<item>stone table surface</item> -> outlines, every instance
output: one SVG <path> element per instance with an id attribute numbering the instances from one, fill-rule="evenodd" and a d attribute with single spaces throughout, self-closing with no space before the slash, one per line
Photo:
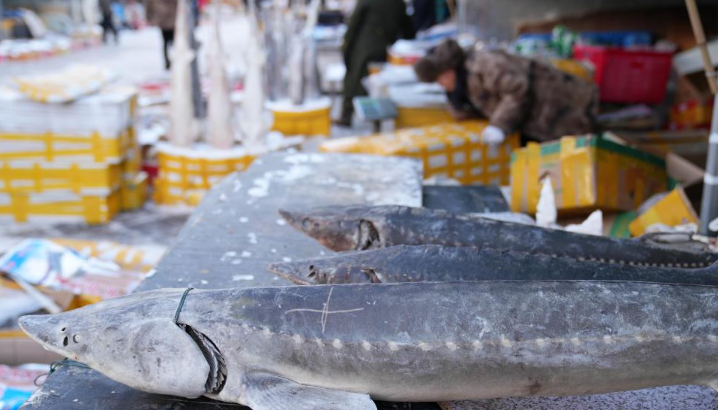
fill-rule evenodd
<path id="1" fill-rule="evenodd" d="M 404 158 L 333 154 L 270 154 L 257 159 L 246 172 L 228 177 L 205 197 L 181 231 L 175 243 L 159 264 L 154 275 L 143 282 L 138 291 L 172 287 L 217 288 L 292 285 L 265 270 L 267 263 L 288 258 L 305 258 L 331 253 L 313 240 L 284 223 L 277 211 L 280 207 L 303 207 L 339 204 L 395 204 L 411 206 L 422 206 L 422 174 L 420 162 Z M 237 408 L 242 406 L 217 402 L 204 398 L 193 400 L 143 393 L 115 382 L 90 369 L 73 366 L 62 366 L 48 378 L 40 391 L 25 405 L 25 409 L 81 410 L 98 409 L 186 409 Z M 386 403 L 384 408 L 412 408 L 401 405 Z"/>

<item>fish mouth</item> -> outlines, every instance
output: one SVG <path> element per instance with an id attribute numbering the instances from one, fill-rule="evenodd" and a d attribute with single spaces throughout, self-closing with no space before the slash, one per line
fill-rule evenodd
<path id="1" fill-rule="evenodd" d="M 283 219 L 288 223 L 295 228 L 299 230 L 303 230 L 301 222 L 303 217 L 300 213 L 296 211 L 292 211 L 284 209 L 279 209 L 278 212 Z"/>
<path id="2" fill-rule="evenodd" d="M 359 224 L 357 235 L 357 242 L 355 250 L 360 251 L 372 249 L 382 248 L 382 243 L 379 232 L 373 223 L 367 220 L 361 220 Z"/>
<path id="3" fill-rule="evenodd" d="M 275 274 L 280 277 L 288 280 L 296 284 L 303 285 L 308 285 L 312 283 L 308 280 L 305 280 L 299 272 L 298 274 L 298 270 L 293 263 L 289 262 L 277 262 L 271 263 L 266 267 L 268 271 Z M 309 277 L 315 276 L 310 273 Z"/>
<path id="4" fill-rule="evenodd" d="M 374 269 L 370 268 L 360 268 L 361 271 L 368 277 L 370 282 L 373 283 L 380 284 L 378 283 L 383 283 L 377 272 Z"/>

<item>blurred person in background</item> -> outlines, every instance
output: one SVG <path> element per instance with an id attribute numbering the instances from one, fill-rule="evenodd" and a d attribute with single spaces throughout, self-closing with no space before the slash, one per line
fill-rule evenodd
<path id="1" fill-rule="evenodd" d="M 447 92 L 452 110 L 458 118 L 481 114 L 489 119 L 489 124 L 482 133 L 483 142 L 493 145 L 501 144 L 508 134 L 519 131 L 526 140 L 548 141 L 571 135 L 595 132 L 595 118 L 598 107 L 598 92 L 594 85 L 557 69 L 549 63 L 539 60 L 512 55 L 502 50 L 484 50 L 476 48 L 466 53 L 455 40 L 446 40 L 413 66 L 421 82 L 439 82 Z"/>
<path id="2" fill-rule="evenodd" d="M 165 64 L 165 68 L 169 70 L 171 66 L 171 61 L 169 55 L 169 48 L 173 42 L 174 37 L 177 9 L 177 0 L 148 0 L 146 8 L 147 19 L 149 24 L 158 26 L 160 28 L 163 40 L 163 52 Z"/>
<path id="3" fill-rule="evenodd" d="M 130 28 L 126 20 L 126 12 L 125 5 L 121 1 L 113 0 L 111 5 L 114 17 L 116 22 L 119 30 Z"/>
<path id="4" fill-rule="evenodd" d="M 449 17 L 449 9 L 446 0 L 412 0 L 413 13 L 411 17 L 416 32 L 423 31 L 428 29 L 447 20 Z"/>
<path id="5" fill-rule="evenodd" d="M 351 16 L 344 39 L 343 50 L 344 59 L 347 69 L 343 87 L 343 101 L 341 117 L 336 123 L 343 126 L 351 126 L 353 111 L 353 97 L 368 94 L 361 83 L 362 78 L 368 76 L 368 65 L 373 62 L 385 62 L 387 58 L 387 48 L 399 38 L 409 39 L 414 37 L 415 33 L 412 23 L 406 12 L 406 6 L 403 0 L 359 0 Z"/>
<path id="6" fill-rule="evenodd" d="M 136 30 L 142 28 L 146 23 L 145 10 L 145 6 L 141 2 L 134 0 L 127 0 L 126 4 L 125 9 L 126 20 L 129 28 Z"/>
<path id="7" fill-rule="evenodd" d="M 107 43 L 108 39 L 108 34 L 111 32 L 114 38 L 115 43 L 118 44 L 119 42 L 118 32 L 114 22 L 112 0 L 99 0 L 100 11 L 101 13 L 101 17 L 102 37 L 103 43 Z"/>

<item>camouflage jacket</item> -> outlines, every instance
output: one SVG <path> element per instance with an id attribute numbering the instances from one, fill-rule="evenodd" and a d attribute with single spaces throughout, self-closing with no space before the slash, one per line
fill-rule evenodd
<path id="1" fill-rule="evenodd" d="M 507 133 L 519 131 L 530 137 L 543 141 L 555 139 L 568 135 L 587 133 L 594 130 L 594 118 L 597 113 L 598 97 L 596 87 L 574 76 L 560 71 L 547 62 L 513 55 L 497 50 L 488 51 L 475 49 L 468 54 L 466 61 L 468 92 L 472 104 L 489 118 L 491 124 L 500 128 Z"/>

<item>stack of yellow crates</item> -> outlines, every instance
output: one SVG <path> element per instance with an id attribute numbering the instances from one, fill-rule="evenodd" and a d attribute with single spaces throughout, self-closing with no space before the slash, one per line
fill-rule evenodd
<path id="1" fill-rule="evenodd" d="M 97 93 L 66 104 L 49 104 L 32 101 L 12 88 L 0 88 L 0 218 L 9 218 L 18 222 L 37 220 L 58 220 L 83 221 L 89 223 L 106 223 L 121 209 L 133 209 L 144 203 L 147 176 L 140 172 L 141 160 L 133 123 L 137 93 L 135 87 L 109 86 Z"/>
<path id="2" fill-rule="evenodd" d="M 365 137 L 352 137 L 330 140 L 321 144 L 322 152 L 355 153 L 414 157 L 423 161 L 425 178 L 437 176 L 453 178 L 464 184 L 483 184 L 504 185 L 509 184 L 511 152 L 519 146 L 519 134 L 510 134 L 500 146 L 491 147 L 481 142 L 481 133 L 488 123 L 482 119 L 447 124 L 398 130 L 394 132 Z"/>
<path id="3" fill-rule="evenodd" d="M 277 102 L 271 101 L 266 103 L 266 107 L 272 112 L 274 120 L 271 130 L 280 132 L 287 136 L 294 136 L 298 135 L 309 136 L 322 136 L 329 137 L 331 130 L 331 119 L 330 115 L 331 101 L 329 98 L 323 97 L 297 106 L 286 100 Z"/>
<path id="4" fill-rule="evenodd" d="M 220 150 L 214 149 L 205 144 L 199 143 L 192 147 L 178 147 L 167 144 L 157 144 L 158 160 L 158 176 L 154 182 L 154 191 L 153 198 L 156 204 L 174 206 L 181 205 L 196 206 L 207 191 L 214 185 L 234 171 L 242 171 L 248 168 L 256 157 L 240 147 L 227 150 Z"/>

